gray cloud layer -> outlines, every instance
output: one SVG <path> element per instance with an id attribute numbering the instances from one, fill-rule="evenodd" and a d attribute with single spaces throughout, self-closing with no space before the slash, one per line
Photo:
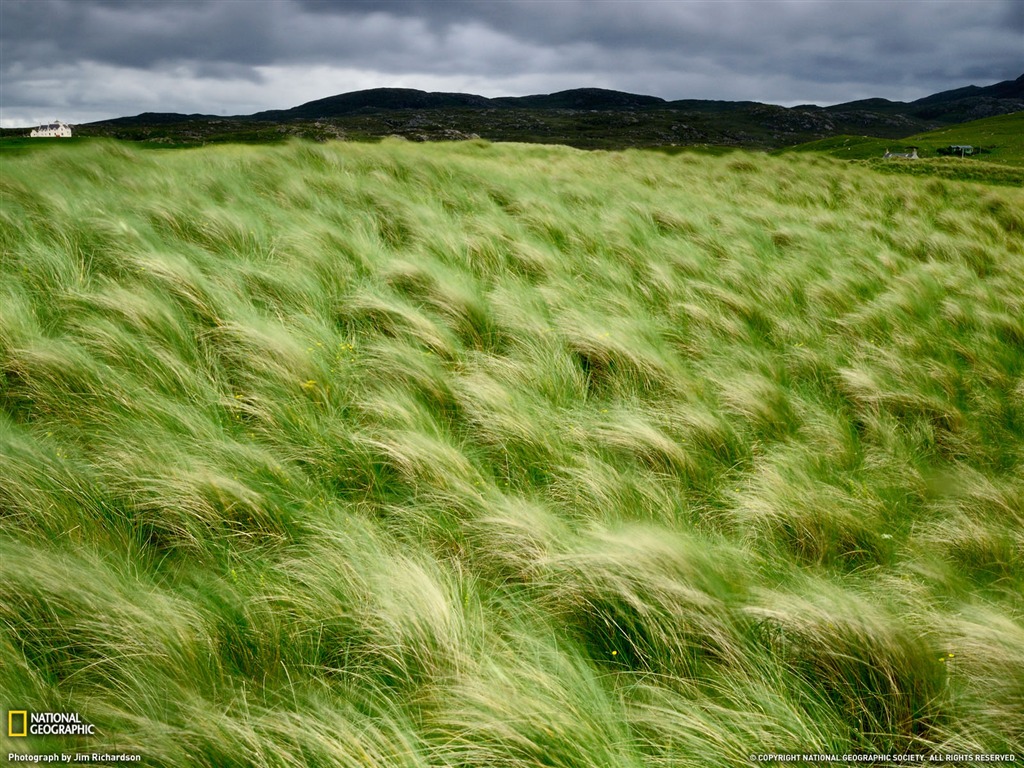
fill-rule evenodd
<path id="1" fill-rule="evenodd" d="M 910 100 L 943 89 L 1013 78 L 1024 72 L 1024 2 L 1020 0 L 714 0 L 175 0 L 0 0 L 0 122 L 19 126 L 56 116 L 76 123 L 148 110 L 237 113 L 293 106 L 307 100 L 361 88 L 387 85 L 517 96 L 589 85 L 676 98 L 746 99 L 778 103 L 832 103 L 871 96 Z"/>

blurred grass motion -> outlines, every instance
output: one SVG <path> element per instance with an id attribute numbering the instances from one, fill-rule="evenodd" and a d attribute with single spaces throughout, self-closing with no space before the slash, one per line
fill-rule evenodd
<path id="1" fill-rule="evenodd" d="M 0 170 L 0 700 L 10 709 L 77 712 L 98 729 L 87 751 L 134 751 L 152 766 L 741 766 L 750 753 L 1024 752 L 1024 192 L 894 175 L 807 155 L 588 153 L 553 146 L 379 143 L 144 151 L 101 141 L 9 155 Z M 80 739 L 10 740 L 9 750 L 82 750 Z"/>

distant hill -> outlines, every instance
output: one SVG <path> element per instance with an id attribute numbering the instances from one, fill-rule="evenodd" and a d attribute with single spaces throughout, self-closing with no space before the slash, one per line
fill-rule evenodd
<path id="1" fill-rule="evenodd" d="M 491 100 L 481 96 L 458 93 L 434 93 L 411 89 L 389 88 L 379 88 L 348 93 L 312 101 L 290 109 L 259 112 L 247 117 L 257 120 L 271 121 L 328 118 L 365 112 L 399 110 L 484 108 L 491 106 Z"/>
<path id="2" fill-rule="evenodd" d="M 537 95 L 521 97 L 508 97 L 492 99 L 492 103 L 519 109 L 563 109 L 586 110 L 631 110 L 664 107 L 667 101 L 658 97 L 648 96 L 597 88 L 580 88 L 544 95 Z"/>
<path id="3" fill-rule="evenodd" d="M 899 113 L 918 119 L 952 123 L 962 122 L 1024 110 L 1024 74 L 1014 80 L 1008 80 L 985 87 L 971 86 L 940 92 L 911 102 L 894 102 L 883 99 L 870 99 L 836 105 L 826 108 L 829 112 L 843 112 L 853 110 L 870 110 L 878 112 Z"/>
<path id="4" fill-rule="evenodd" d="M 1024 74 L 1015 80 L 1008 80 L 986 87 L 970 86 L 937 93 L 911 103 L 915 105 L 955 102 L 970 98 L 987 98 L 1024 100 Z"/>
<path id="5" fill-rule="evenodd" d="M 110 125 L 121 126 L 144 125 L 170 125 L 193 121 L 206 121 L 223 119 L 213 115 L 198 114 L 164 113 L 146 112 L 134 116 L 120 117 L 87 125 Z"/>
<path id="6" fill-rule="evenodd" d="M 583 88 L 530 96 L 490 98 L 472 94 L 433 92 L 401 88 L 378 88 L 330 96 L 287 109 L 226 117 L 200 114 L 148 113 L 76 126 L 76 136 L 102 136 L 176 144 L 190 144 L 223 141 L 272 141 L 294 135 L 319 140 L 338 138 L 365 140 L 394 135 L 417 141 L 454 140 L 478 137 L 490 140 L 566 144 L 582 148 L 622 149 L 627 147 L 713 145 L 775 149 L 839 135 L 867 135 L 894 140 L 974 119 L 1024 111 L 1024 75 L 1016 79 L 982 87 L 972 86 L 937 93 L 909 103 L 873 98 L 829 106 L 805 105 L 790 108 L 750 101 L 674 100 L 598 88 Z"/>
<path id="7" fill-rule="evenodd" d="M 490 98 L 470 94 L 425 92 L 413 89 L 378 88 L 334 96 L 306 103 L 291 109 L 260 112 L 247 117 L 260 120 L 321 119 L 363 113 L 398 110 L 448 109 L 515 109 L 538 110 L 606 110 L 641 109 L 666 105 L 665 99 L 597 88 L 583 88 L 542 95 Z"/>
<path id="8" fill-rule="evenodd" d="M 470 94 L 425 92 L 413 89 L 380 88 L 354 92 L 312 101 L 290 109 L 266 111 L 244 117 L 260 120 L 321 119 L 361 113 L 400 110 L 459 109 L 584 110 L 588 111 L 669 110 L 709 113 L 749 110 L 756 107 L 773 106 L 749 101 L 687 100 L 668 101 L 657 97 L 597 88 L 580 88 L 543 95 L 490 98 Z M 998 114 L 1024 110 L 1024 74 L 1016 80 L 1006 81 L 985 87 L 971 86 L 939 93 L 908 103 L 877 98 L 845 103 L 823 108 L 813 105 L 792 108 L 796 110 L 822 110 L 832 113 L 867 111 L 959 123 L 958 116 L 984 105 L 989 106 Z"/>

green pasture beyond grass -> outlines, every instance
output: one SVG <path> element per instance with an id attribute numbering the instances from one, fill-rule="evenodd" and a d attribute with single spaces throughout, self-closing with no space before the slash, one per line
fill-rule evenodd
<path id="1" fill-rule="evenodd" d="M 1022 754 L 1024 742 L 1024 191 L 890 175 L 816 156 L 610 154 L 528 145 L 298 144 L 153 152 L 93 141 L 4 156 L 0 184 L 0 709 L 79 713 L 95 736 L 3 738 L 3 752 L 136 753 L 146 766 L 363 766 L 460 768 L 746 766 L 750 754 Z"/>
<path id="2" fill-rule="evenodd" d="M 936 176 L 953 180 L 970 181 L 1019 187 L 1024 186 L 1024 111 L 950 126 L 898 140 L 860 136 L 835 136 L 780 150 L 780 155 L 795 152 L 815 152 L 846 160 L 863 161 L 875 170 L 890 173 Z M 965 157 L 943 156 L 938 153 L 952 145 L 969 145 L 982 151 L 976 155 Z M 883 159 L 885 151 L 902 152 L 909 146 L 917 146 L 920 158 L 915 161 Z"/>

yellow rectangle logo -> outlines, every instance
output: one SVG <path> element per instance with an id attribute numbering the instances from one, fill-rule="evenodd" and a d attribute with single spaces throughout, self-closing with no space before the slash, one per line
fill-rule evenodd
<path id="1" fill-rule="evenodd" d="M 8 710 L 8 737 L 27 737 L 28 723 L 27 711 L 24 710 L 20 711 Z M 20 731 L 16 731 L 15 721 L 20 715 Z"/>

